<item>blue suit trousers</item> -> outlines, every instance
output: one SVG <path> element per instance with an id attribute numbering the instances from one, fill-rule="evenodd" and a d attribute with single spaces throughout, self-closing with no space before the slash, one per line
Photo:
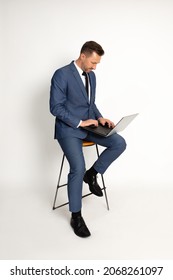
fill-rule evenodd
<path id="1" fill-rule="evenodd" d="M 77 212 L 81 210 L 82 204 L 82 194 L 83 178 L 86 170 L 85 165 L 85 161 L 83 153 L 82 142 L 84 140 L 91 141 L 106 148 L 100 155 L 93 165 L 94 168 L 98 173 L 103 174 L 113 161 L 115 161 L 123 152 L 126 148 L 126 143 L 123 137 L 118 134 L 114 134 L 108 137 L 102 137 L 98 135 L 92 133 L 88 133 L 87 137 L 85 139 L 81 139 L 73 137 L 66 137 L 58 140 L 59 143 L 69 163 L 70 169 L 68 176 L 68 188 L 69 210 L 72 212 Z"/>

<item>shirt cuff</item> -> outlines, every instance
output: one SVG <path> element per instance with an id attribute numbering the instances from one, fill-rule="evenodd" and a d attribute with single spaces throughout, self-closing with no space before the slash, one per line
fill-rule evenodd
<path id="1" fill-rule="evenodd" d="M 82 121 L 81 119 L 77 127 L 77 128 L 80 127 L 80 126 L 82 122 Z"/>

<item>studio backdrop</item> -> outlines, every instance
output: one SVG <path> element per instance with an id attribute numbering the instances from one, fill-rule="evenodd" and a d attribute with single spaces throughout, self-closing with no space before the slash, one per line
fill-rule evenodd
<path id="1" fill-rule="evenodd" d="M 172 171 L 173 163 L 173 127 L 172 123 L 173 115 L 172 106 L 173 78 L 173 2 L 168 0 L 138 0 L 89 0 L 85 3 L 79 0 L 33 0 L 13 0 L 0 0 L 1 26 L 1 64 L 0 121 L 1 125 L 0 134 L 0 168 L 1 172 L 0 179 L 1 188 L 32 189 L 36 190 L 43 189 L 48 192 L 51 186 L 53 192 L 57 177 L 57 171 L 62 155 L 61 149 L 53 138 L 54 132 L 54 118 L 49 111 L 49 103 L 50 81 L 53 74 L 56 69 L 69 63 L 78 57 L 82 44 L 90 39 L 100 43 L 106 52 L 95 72 L 97 79 L 97 96 L 96 103 L 103 115 L 116 123 L 123 116 L 139 112 L 139 115 L 122 134 L 127 143 L 127 150 L 117 162 L 110 167 L 107 174 L 113 170 L 114 176 L 109 176 L 110 183 L 115 181 L 121 184 L 137 183 L 139 187 L 143 186 L 142 181 L 155 187 L 159 184 L 164 187 L 173 183 Z M 91 157 L 96 155 L 89 152 Z"/>

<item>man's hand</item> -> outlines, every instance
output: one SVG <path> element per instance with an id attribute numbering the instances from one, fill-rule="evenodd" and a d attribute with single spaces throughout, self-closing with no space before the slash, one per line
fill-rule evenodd
<path id="1" fill-rule="evenodd" d="M 80 127 L 90 126 L 91 125 L 95 125 L 97 128 L 98 124 L 98 121 L 93 119 L 87 119 L 89 120 L 82 121 L 80 125 Z"/>
<path id="2" fill-rule="evenodd" d="M 105 126 L 107 124 L 110 129 L 110 127 L 114 128 L 115 126 L 115 124 L 111 121 L 108 119 L 103 118 L 99 118 L 98 120 L 101 125 Z"/>

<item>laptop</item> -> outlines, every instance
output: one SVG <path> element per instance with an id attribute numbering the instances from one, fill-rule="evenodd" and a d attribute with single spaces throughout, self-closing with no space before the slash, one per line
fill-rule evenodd
<path id="1" fill-rule="evenodd" d="M 100 124 L 99 123 L 98 127 L 94 126 L 94 125 L 83 127 L 83 129 L 87 130 L 87 131 L 95 133 L 102 136 L 107 137 L 115 133 L 117 133 L 123 131 L 133 120 L 138 114 L 137 112 L 136 114 L 134 114 L 122 117 L 118 123 L 116 124 L 114 128 L 110 128 L 106 125 L 104 126 Z"/>

